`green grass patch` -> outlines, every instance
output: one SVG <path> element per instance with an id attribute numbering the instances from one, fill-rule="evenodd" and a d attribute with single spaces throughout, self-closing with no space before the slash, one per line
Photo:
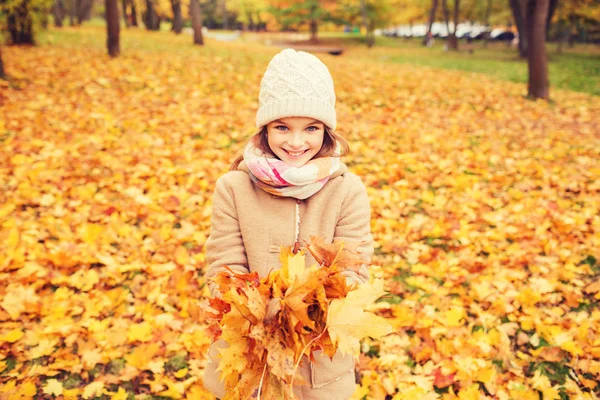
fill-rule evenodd
<path id="1" fill-rule="evenodd" d="M 458 52 L 444 50 L 445 41 L 437 38 L 433 47 L 423 47 L 419 38 L 409 39 L 378 37 L 370 59 L 383 64 L 394 63 L 482 74 L 500 80 L 522 83 L 526 83 L 528 79 L 527 60 L 519 58 L 517 50 L 504 43 L 490 42 L 486 48 L 482 42 L 460 43 Z M 547 47 L 549 63 L 549 76 L 551 89 L 564 89 L 600 96 L 600 45 L 576 45 L 574 49 L 563 46 L 563 51 L 559 54 L 555 43 L 549 43 Z M 170 24 L 162 23 L 160 31 L 148 31 L 142 26 L 135 28 L 122 27 L 121 42 L 121 50 L 123 54 L 132 51 L 169 53 L 182 55 L 197 51 L 207 52 L 214 56 L 225 55 L 226 50 L 220 46 L 210 45 L 201 47 L 193 45 L 191 35 L 184 33 L 176 35 L 170 31 Z M 104 21 L 96 19 L 87 22 L 81 27 L 52 28 L 38 33 L 37 42 L 41 45 L 57 45 L 67 47 L 103 49 L 106 45 Z M 358 33 L 328 32 L 320 32 L 320 40 L 325 44 L 333 44 L 344 47 L 348 50 L 366 48 L 363 36 Z M 263 41 L 271 35 L 281 35 L 277 33 L 257 34 L 253 33 L 245 33 L 241 41 Z M 341 57 L 353 58 L 352 51 L 347 51 Z M 364 51 L 359 51 L 355 56 L 364 59 Z"/>
<path id="2" fill-rule="evenodd" d="M 377 52 L 376 60 L 420 66 L 485 74 L 496 79 L 526 84 L 528 77 L 527 60 L 519 57 L 517 49 L 511 47 L 505 43 L 491 42 L 485 48 L 483 42 L 478 41 L 467 44 L 464 40 L 459 43 L 459 51 L 444 51 L 444 39 L 436 39 L 433 47 L 422 47 L 420 38 L 402 39 L 403 38 L 377 37 L 374 49 L 381 48 L 390 49 L 385 52 Z M 551 90 L 555 88 L 583 92 L 600 96 L 600 46 L 576 44 L 573 49 L 563 45 L 562 52 L 557 53 L 557 43 L 548 43 L 547 48 L 549 75 Z M 346 47 L 365 46 L 365 41 L 362 35 L 355 33 L 332 32 L 320 34 L 325 42 L 333 42 Z"/>

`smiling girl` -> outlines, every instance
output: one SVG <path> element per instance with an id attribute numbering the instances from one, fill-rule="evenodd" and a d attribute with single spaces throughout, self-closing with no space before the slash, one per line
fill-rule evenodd
<path id="1" fill-rule="evenodd" d="M 333 81 L 327 68 L 316 56 L 286 48 L 271 60 L 261 82 L 256 124 L 259 131 L 248 142 L 242 155 L 233 164 L 231 170 L 217 181 L 214 194 L 210 236 L 206 244 L 206 257 L 209 265 L 206 275 L 207 279 L 229 268 L 235 272 L 246 273 L 256 271 L 261 278 L 267 276 L 271 270 L 280 268 L 279 254 L 281 246 L 293 246 L 296 253 L 312 236 L 322 237 L 329 243 L 337 240 L 362 244 L 358 249 L 365 262 L 358 272 L 350 270 L 344 272 L 348 283 L 361 283 L 368 280 L 368 265 L 374 249 L 370 230 L 370 208 L 366 190 L 359 177 L 349 172 L 340 158 L 348 153 L 348 143 L 334 132 L 336 125 L 335 97 Z M 305 384 L 295 385 L 294 392 L 299 399 L 346 400 L 355 391 L 354 358 L 337 352 L 332 359 L 316 350 L 313 363 L 307 359 L 300 363 L 299 372 Z M 204 385 L 218 398 L 224 397 L 225 392 L 218 373 L 219 349 L 227 344 L 218 340 L 211 347 L 204 377 Z M 308 251 L 305 257 L 307 267 L 316 263 Z"/>

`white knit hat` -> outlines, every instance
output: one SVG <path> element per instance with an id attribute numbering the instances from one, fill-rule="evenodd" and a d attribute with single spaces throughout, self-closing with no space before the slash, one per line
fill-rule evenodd
<path id="1" fill-rule="evenodd" d="M 256 117 L 256 124 L 259 129 L 270 122 L 280 118 L 293 117 L 309 117 L 317 119 L 333 130 L 336 128 L 335 94 L 333 80 L 327 68 L 318 58 L 311 54 L 291 49 L 284 49 L 271 60 L 261 82 L 259 97 L 259 107 Z"/>

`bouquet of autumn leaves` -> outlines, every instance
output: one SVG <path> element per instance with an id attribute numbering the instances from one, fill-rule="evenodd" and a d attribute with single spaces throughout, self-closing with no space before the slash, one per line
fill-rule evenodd
<path id="1" fill-rule="evenodd" d="M 293 389 L 294 382 L 302 384 L 300 376 L 295 376 L 303 355 L 312 358 L 312 351 L 320 349 L 331 358 L 337 350 L 357 356 L 360 351 L 359 341 L 366 336 L 378 338 L 391 332 L 391 327 L 385 319 L 365 310 L 366 306 L 372 303 L 384 294 L 382 279 L 371 283 L 347 285 L 343 271 L 350 269 L 357 270 L 364 262 L 353 248 L 346 247 L 339 241 L 327 246 L 320 238 L 312 237 L 308 249 L 319 264 L 306 269 L 303 250 L 294 255 L 290 248 L 282 248 L 280 256 L 282 269 L 272 271 L 267 277 L 260 279 L 257 273 L 240 274 L 231 271 L 219 274 L 212 279 L 219 287 L 220 296 L 210 299 L 207 313 L 209 328 L 215 339 L 223 339 L 229 346 L 220 350 L 221 356 L 219 368 L 227 393 L 225 399 L 245 399 L 254 396 L 265 399 L 294 399 Z"/>

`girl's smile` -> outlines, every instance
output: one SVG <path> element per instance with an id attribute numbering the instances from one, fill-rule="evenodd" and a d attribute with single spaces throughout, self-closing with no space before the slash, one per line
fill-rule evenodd
<path id="1" fill-rule="evenodd" d="M 268 143 L 271 150 L 278 158 L 293 167 L 300 167 L 304 165 L 319 153 L 323 143 L 324 133 L 324 124 L 312 118 L 300 117 L 287 117 L 270 122 L 267 126 L 267 133 Z"/>

